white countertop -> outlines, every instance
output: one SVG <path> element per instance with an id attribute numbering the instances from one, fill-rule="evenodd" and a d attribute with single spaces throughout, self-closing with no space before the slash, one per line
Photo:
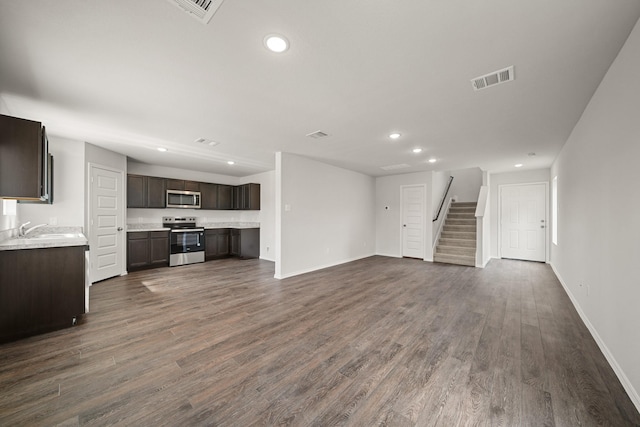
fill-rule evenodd
<path id="1" fill-rule="evenodd" d="M 67 227 L 55 228 L 51 227 L 46 229 L 40 229 L 25 237 L 11 238 L 0 242 L 0 251 L 5 250 L 11 250 L 34 249 L 59 247 L 82 246 L 88 245 L 88 241 L 81 231 L 81 227 Z"/>
<path id="2" fill-rule="evenodd" d="M 213 223 L 197 223 L 197 227 L 208 229 L 213 229 L 228 228 L 237 229 L 260 228 L 260 222 L 219 222 Z M 142 232 L 149 231 L 169 231 L 170 229 L 162 226 L 162 224 L 146 223 L 141 223 L 137 224 L 127 224 L 127 232 L 134 232 L 138 231 Z"/>

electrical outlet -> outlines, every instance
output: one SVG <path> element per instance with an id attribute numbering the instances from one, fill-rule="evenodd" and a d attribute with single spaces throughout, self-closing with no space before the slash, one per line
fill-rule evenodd
<path id="1" fill-rule="evenodd" d="M 266 252 L 269 252 L 270 248 L 268 245 L 266 248 Z"/>

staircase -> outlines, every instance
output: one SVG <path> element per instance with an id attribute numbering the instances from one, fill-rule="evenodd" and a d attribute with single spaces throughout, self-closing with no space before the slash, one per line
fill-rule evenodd
<path id="1" fill-rule="evenodd" d="M 452 203 L 446 218 L 441 235 L 438 242 L 434 256 L 434 261 L 444 263 L 472 266 L 475 266 L 476 248 L 476 221 L 475 214 L 477 202 L 465 202 L 463 203 Z"/>

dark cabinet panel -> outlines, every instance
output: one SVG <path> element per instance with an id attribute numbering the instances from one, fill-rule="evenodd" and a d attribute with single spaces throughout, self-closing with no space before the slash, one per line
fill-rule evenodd
<path id="1" fill-rule="evenodd" d="M 44 200 L 48 199 L 47 189 L 49 176 L 48 171 L 49 164 L 48 157 L 48 143 L 45 130 L 41 123 L 0 114 L 0 198 L 13 198 L 31 200 Z"/>
<path id="2" fill-rule="evenodd" d="M 149 240 L 150 264 L 154 266 L 165 266 L 169 264 L 169 232 L 161 231 L 149 232 Z"/>
<path id="3" fill-rule="evenodd" d="M 0 251 L 0 343 L 24 337 L 72 326 L 75 318 L 84 312 L 85 274 L 85 246 L 70 247 Z"/>
<path id="4" fill-rule="evenodd" d="M 233 186 L 220 184 L 218 186 L 218 205 L 217 210 L 229 210 L 233 209 L 233 198 L 232 196 Z"/>
<path id="5" fill-rule="evenodd" d="M 166 205 L 166 181 L 164 178 L 135 175 L 127 175 L 127 208 L 164 208 Z"/>
<path id="6" fill-rule="evenodd" d="M 240 230 L 238 229 L 231 229 L 230 238 L 230 255 L 233 256 L 240 256 L 240 250 L 241 250 L 240 246 L 241 242 L 240 237 Z"/>
<path id="7" fill-rule="evenodd" d="M 201 209 L 207 209 L 211 210 L 218 209 L 218 184 L 206 183 L 200 183 L 201 201 Z"/>
<path id="8" fill-rule="evenodd" d="M 199 182 L 183 180 L 175 179 L 166 179 L 167 183 L 167 189 L 170 190 L 193 191 L 200 191 L 200 184 Z"/>
<path id="9" fill-rule="evenodd" d="M 169 190 L 185 190 L 184 186 L 185 182 L 184 180 L 170 179 L 166 179 L 166 189 Z"/>
<path id="10" fill-rule="evenodd" d="M 212 229 L 205 231 L 205 256 L 207 260 L 229 256 L 229 237 L 230 229 Z"/>
<path id="11" fill-rule="evenodd" d="M 233 209 L 238 210 L 260 210 L 260 184 L 251 183 L 233 187 Z"/>
<path id="12" fill-rule="evenodd" d="M 146 200 L 146 189 L 145 178 L 147 177 L 136 175 L 127 175 L 127 208 L 144 208 Z"/>
<path id="13" fill-rule="evenodd" d="M 151 208 L 164 208 L 166 205 L 166 179 L 157 177 L 147 177 L 147 190 L 146 207 Z"/>
<path id="14" fill-rule="evenodd" d="M 132 271 L 149 267 L 168 266 L 169 262 L 169 231 L 162 231 L 148 232 L 144 231 L 142 232 L 127 232 L 127 267 L 128 271 Z"/>
<path id="15" fill-rule="evenodd" d="M 260 228 L 251 228 L 247 229 L 240 229 L 240 252 L 239 256 L 243 258 L 255 258 L 259 257 L 260 253 Z"/>

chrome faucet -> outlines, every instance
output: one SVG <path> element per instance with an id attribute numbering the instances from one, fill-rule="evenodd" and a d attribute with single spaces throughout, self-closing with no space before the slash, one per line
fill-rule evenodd
<path id="1" fill-rule="evenodd" d="M 49 225 L 45 223 L 36 225 L 30 228 L 25 230 L 25 227 L 31 223 L 30 221 L 29 221 L 25 223 L 21 225 L 20 225 L 18 233 L 20 237 L 24 237 L 36 229 L 47 225 Z"/>

